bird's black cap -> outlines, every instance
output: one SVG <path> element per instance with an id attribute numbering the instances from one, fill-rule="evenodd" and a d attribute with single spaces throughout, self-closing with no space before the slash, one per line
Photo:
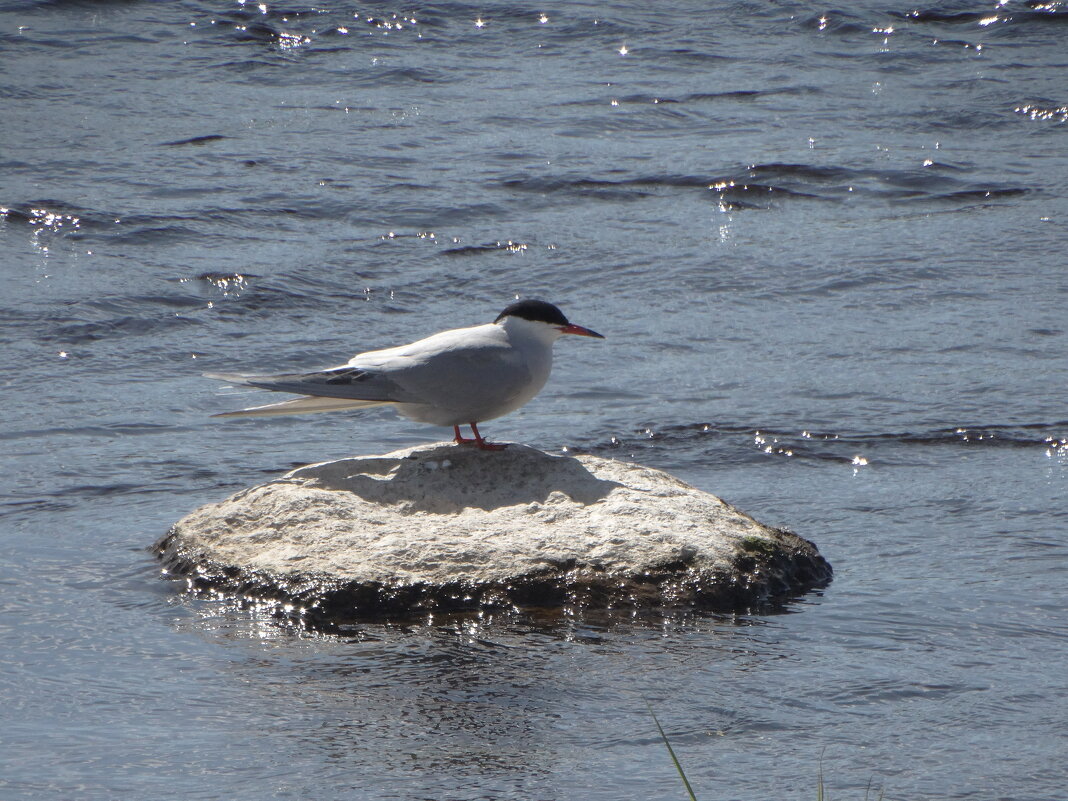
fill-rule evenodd
<path id="1" fill-rule="evenodd" d="M 504 317 L 513 316 L 532 321 L 538 321 L 560 326 L 571 325 L 567 319 L 558 307 L 545 301 L 536 299 L 525 299 L 512 304 L 503 310 L 494 322 L 500 322 Z"/>

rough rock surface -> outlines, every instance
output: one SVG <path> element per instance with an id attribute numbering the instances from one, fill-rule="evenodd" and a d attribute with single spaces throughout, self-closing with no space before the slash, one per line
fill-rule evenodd
<path id="1" fill-rule="evenodd" d="M 528 606 L 693 606 L 716 609 L 735 609 L 774 602 L 828 582 L 832 569 L 811 543 L 787 531 L 766 527 L 737 509 L 658 470 L 593 456 L 553 456 L 519 444 L 495 453 L 441 443 L 385 454 L 311 465 L 196 510 L 178 522 L 154 547 L 169 572 L 185 575 L 193 586 L 282 600 L 307 615 L 328 620 L 470 608 Z"/>

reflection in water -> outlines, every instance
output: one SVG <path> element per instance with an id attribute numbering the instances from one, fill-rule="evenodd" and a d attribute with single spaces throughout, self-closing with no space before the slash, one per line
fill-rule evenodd
<path id="1" fill-rule="evenodd" d="M 359 625 L 337 635 L 310 634 L 225 603 L 187 602 L 201 617 L 187 620 L 181 627 L 249 652 L 233 664 L 233 680 L 246 688 L 247 702 L 273 711 L 290 752 L 306 755 L 312 751 L 344 773 L 356 764 L 375 768 L 352 781 L 362 790 L 461 788 L 478 776 L 478 787 L 526 788 L 550 786 L 575 749 L 625 750 L 650 743 L 655 736 L 651 721 L 641 722 L 646 697 L 659 708 L 687 673 L 750 671 L 776 656 L 755 649 L 752 637 L 774 625 L 773 620 L 728 616 L 599 612 L 580 618 L 555 611 L 531 615 L 469 615 L 411 625 Z M 744 725 L 727 707 L 719 707 L 718 733 Z M 699 664 L 687 643 L 705 642 Z M 633 665 L 649 659 L 662 664 L 635 671 Z M 757 728 L 773 724 L 757 715 L 748 725 Z"/>

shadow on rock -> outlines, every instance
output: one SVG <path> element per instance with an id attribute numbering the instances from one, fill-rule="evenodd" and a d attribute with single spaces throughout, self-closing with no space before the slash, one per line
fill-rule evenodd
<path id="1" fill-rule="evenodd" d="M 299 482 L 325 490 L 352 493 L 373 504 L 403 507 L 406 511 L 448 515 L 466 508 L 490 510 L 533 503 L 543 504 L 555 493 L 584 506 L 596 504 L 621 485 L 617 482 L 598 478 L 575 457 L 550 455 L 530 447 L 513 444 L 503 451 L 495 452 L 450 445 L 440 445 L 403 456 L 347 459 L 304 467 L 291 472 L 284 480 Z"/>

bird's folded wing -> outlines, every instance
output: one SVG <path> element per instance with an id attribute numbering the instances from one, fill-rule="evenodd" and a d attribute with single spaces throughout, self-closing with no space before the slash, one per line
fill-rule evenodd
<path id="1" fill-rule="evenodd" d="M 341 367 L 315 372 L 271 375 L 266 376 L 209 373 L 205 376 L 235 384 L 282 392 L 314 396 L 388 402 L 418 403 L 423 401 L 384 373 L 345 365 Z"/>

